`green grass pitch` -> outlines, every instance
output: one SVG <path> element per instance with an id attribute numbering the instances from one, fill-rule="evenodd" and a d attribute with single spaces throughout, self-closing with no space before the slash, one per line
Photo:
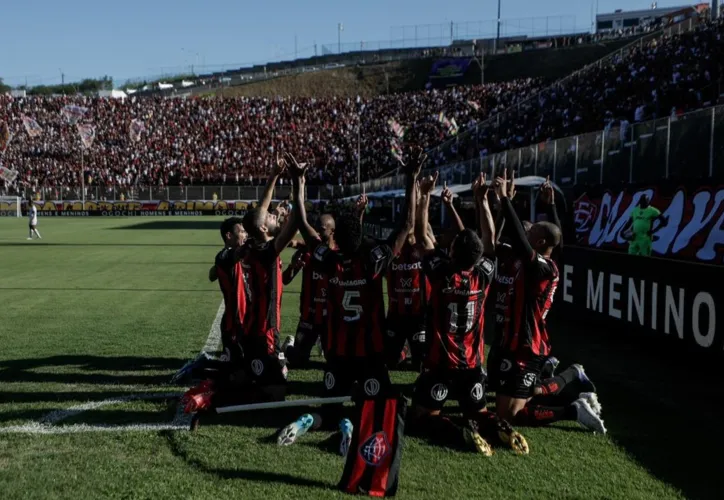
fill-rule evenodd
<path id="1" fill-rule="evenodd" d="M 220 245 L 218 218 L 41 218 L 39 228 L 44 240 L 28 242 L 25 219 L 0 218 L 0 498 L 120 498 L 177 499 L 181 498 L 320 499 L 347 497 L 334 489 L 342 473 L 343 460 L 328 450 L 328 433 L 312 433 L 290 448 L 279 449 L 270 439 L 278 427 L 297 417 L 297 410 L 249 415 L 230 415 L 204 423 L 198 431 L 166 430 L 59 433 L 3 432 L 3 428 L 28 428 L 55 411 L 137 394 L 181 392 L 186 388 L 167 385 L 172 373 L 203 348 L 221 300 L 217 285 L 207 282 L 207 272 Z M 399 499 L 486 498 L 722 498 L 721 462 L 717 453 L 722 442 L 721 421 L 721 383 L 706 377 L 695 367 L 681 367 L 654 354 L 642 357 L 640 343 L 614 342 L 603 333 L 557 322 L 553 326 L 554 349 L 563 362 L 583 362 L 599 389 L 609 436 L 592 435 L 573 423 L 540 429 L 521 429 L 531 447 L 531 454 L 521 458 L 502 448 L 492 458 L 440 448 L 418 439 L 406 438 L 401 470 Z M 165 399 L 130 400 L 79 411 L 54 426 L 166 424 L 174 418 L 174 401 Z M 290 391 L 298 397 L 320 395 L 320 370 L 290 371 Z M 283 335 L 294 333 L 297 324 L 299 277 L 283 294 Z M 392 379 L 409 390 L 414 374 L 395 371 Z"/>

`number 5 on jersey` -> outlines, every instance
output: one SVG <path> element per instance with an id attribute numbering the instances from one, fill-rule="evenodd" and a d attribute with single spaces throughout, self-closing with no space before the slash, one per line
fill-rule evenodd
<path id="1" fill-rule="evenodd" d="M 363 310 L 361 304 L 354 304 L 353 301 L 356 302 L 360 297 L 360 291 L 345 291 L 343 298 L 342 305 L 345 310 L 349 314 L 345 314 L 343 318 L 345 322 L 351 322 L 358 321 L 361 317 Z"/>

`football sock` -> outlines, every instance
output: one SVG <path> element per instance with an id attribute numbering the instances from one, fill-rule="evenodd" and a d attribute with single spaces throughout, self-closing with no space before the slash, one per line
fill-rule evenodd
<path id="1" fill-rule="evenodd" d="M 555 376 L 542 381 L 540 384 L 536 385 L 535 389 L 540 389 L 540 395 L 559 395 L 567 385 L 578 380 L 578 372 L 574 367 L 570 367 Z"/>
<path id="2" fill-rule="evenodd" d="M 515 425 L 531 426 L 529 427 L 547 425 L 556 421 L 569 420 L 577 421 L 577 411 L 575 407 L 571 405 L 558 407 L 545 406 L 541 405 L 532 405 L 529 403 L 520 411 L 519 411 L 514 418 Z"/>
<path id="3" fill-rule="evenodd" d="M 474 446 L 470 429 L 457 424 L 447 417 L 440 415 L 424 415 L 413 420 L 410 431 L 413 434 L 427 438 L 432 442 L 439 445 L 453 447 L 457 449 L 463 449 L 467 450 Z"/>

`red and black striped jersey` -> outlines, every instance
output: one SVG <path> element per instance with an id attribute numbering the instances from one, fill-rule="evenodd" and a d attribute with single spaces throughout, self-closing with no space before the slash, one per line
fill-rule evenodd
<path id="1" fill-rule="evenodd" d="M 536 253 L 532 260 L 523 259 L 504 247 L 498 253 L 498 265 L 495 283 L 496 334 L 502 348 L 513 353 L 530 353 L 540 356 L 549 356 L 551 347 L 546 325 L 546 317 L 550 309 L 559 279 L 559 272 L 555 262 Z"/>
<path id="2" fill-rule="evenodd" d="M 281 260 L 275 249 L 274 239 L 261 245 L 248 245 L 243 263 L 248 273 L 250 295 L 245 331 L 247 342 L 251 342 L 257 348 L 265 348 L 268 353 L 274 353 L 279 343 L 279 331 L 281 323 L 282 283 Z"/>
<path id="3" fill-rule="evenodd" d="M 215 266 L 219 284 L 223 297 L 225 307 L 220 327 L 223 332 L 234 335 L 243 333 L 246 317 L 248 301 L 248 281 L 240 260 L 245 252 L 245 247 L 237 248 L 226 247 L 216 255 Z"/>
<path id="4" fill-rule="evenodd" d="M 424 315 L 426 304 L 430 294 L 430 286 L 423 270 L 423 256 L 419 248 L 406 243 L 400 253 L 393 258 L 387 273 L 388 309 L 388 316 L 399 317 L 411 317 L 416 318 Z"/>
<path id="5" fill-rule="evenodd" d="M 461 271 L 454 268 L 450 259 L 439 251 L 423 259 L 425 272 L 431 284 L 432 290 L 427 309 L 427 327 L 428 353 L 425 362 L 426 368 L 445 369 L 473 369 L 481 367 L 484 361 L 484 308 L 485 298 L 494 276 L 495 264 L 491 259 L 484 257 L 469 271 Z"/>
<path id="6" fill-rule="evenodd" d="M 300 298 L 300 321 L 316 326 L 325 325 L 327 313 L 327 276 L 317 269 L 314 269 L 311 263 L 311 254 L 304 249 L 299 249 L 293 259 L 299 258 L 303 265 L 302 286 Z"/>
<path id="7" fill-rule="evenodd" d="M 385 329 L 384 301 L 382 281 L 383 276 L 393 257 L 392 250 L 389 245 L 382 243 L 365 243 L 355 255 L 349 255 L 322 245 L 318 246 L 313 253 L 314 268 L 326 275 L 328 279 L 327 298 L 327 322 L 328 332 L 325 352 L 327 356 L 346 358 L 369 358 L 383 355 L 383 333 Z"/>

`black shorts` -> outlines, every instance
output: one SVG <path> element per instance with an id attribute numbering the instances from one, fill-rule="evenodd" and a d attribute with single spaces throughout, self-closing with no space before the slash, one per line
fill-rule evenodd
<path id="1" fill-rule="evenodd" d="M 277 346 L 271 354 L 264 341 L 260 342 L 257 339 L 250 339 L 242 343 L 244 355 L 244 365 L 246 373 L 250 380 L 262 386 L 280 385 L 286 384 L 288 371 L 286 358 L 283 352 Z"/>
<path id="2" fill-rule="evenodd" d="M 533 396 L 533 389 L 535 385 L 540 379 L 541 370 L 548 356 L 541 356 L 530 354 L 520 354 L 505 352 L 500 352 L 499 376 L 497 394 L 508 396 L 517 399 L 527 399 Z"/>
<path id="3" fill-rule="evenodd" d="M 387 335 L 385 340 L 388 359 L 391 363 L 398 363 L 406 340 L 409 344 L 412 356 L 415 360 L 422 361 L 425 354 L 426 338 L 424 317 L 410 317 L 388 316 L 386 322 Z"/>
<path id="4" fill-rule="evenodd" d="M 295 336 L 294 347 L 288 347 L 285 353 L 290 364 L 294 366 L 303 364 L 309 361 L 312 349 L 320 337 L 326 325 L 317 325 L 307 322 L 300 318 Z"/>
<path id="5" fill-rule="evenodd" d="M 240 342 L 238 340 L 242 338 L 242 334 L 231 331 L 223 331 L 222 329 L 221 336 L 222 352 L 219 358 L 223 361 L 227 361 L 232 363 L 241 365 L 243 358 L 243 350 Z"/>
<path id="6" fill-rule="evenodd" d="M 383 360 L 372 359 L 344 358 L 335 357 L 327 360 L 323 375 L 325 397 L 351 396 L 355 383 L 359 384 L 359 388 L 367 398 L 388 393 L 391 387 L 391 383 L 388 370 Z"/>
<path id="7" fill-rule="evenodd" d="M 418 378 L 414 386 L 413 404 L 432 410 L 440 410 L 449 398 L 457 400 L 463 413 L 480 412 L 486 405 L 485 390 L 486 374 L 482 367 L 477 369 L 459 370 L 438 370 L 434 369 L 425 371 Z"/>

